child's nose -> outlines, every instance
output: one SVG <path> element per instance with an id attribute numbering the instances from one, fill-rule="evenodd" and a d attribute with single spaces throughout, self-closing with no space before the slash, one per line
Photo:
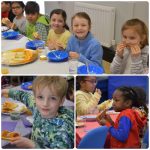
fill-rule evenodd
<path id="1" fill-rule="evenodd" d="M 48 99 L 44 99 L 43 105 L 46 106 L 48 105 Z"/>

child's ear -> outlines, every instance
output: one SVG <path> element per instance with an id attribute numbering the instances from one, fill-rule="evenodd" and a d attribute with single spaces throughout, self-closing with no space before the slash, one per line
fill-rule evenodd
<path id="1" fill-rule="evenodd" d="M 126 101 L 126 105 L 127 107 L 131 107 L 132 106 L 132 102 L 133 101 L 130 100 Z"/>

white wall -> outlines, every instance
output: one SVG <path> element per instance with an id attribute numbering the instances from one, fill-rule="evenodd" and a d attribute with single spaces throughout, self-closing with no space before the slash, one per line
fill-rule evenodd
<path id="1" fill-rule="evenodd" d="M 114 37 L 117 43 L 120 42 L 121 38 L 121 33 L 120 31 L 123 24 L 126 20 L 133 18 L 138 18 L 142 20 L 148 25 L 148 17 L 149 7 L 148 2 L 144 1 L 143 2 L 135 1 L 125 1 L 127 2 L 112 1 L 108 2 L 110 1 L 105 2 L 103 1 L 99 1 L 93 2 L 95 1 L 90 1 L 86 3 L 93 3 L 98 5 L 102 5 L 114 7 L 116 8 L 116 13 L 115 30 L 115 37 Z M 48 15 L 49 14 L 51 10 L 58 8 L 64 9 L 66 11 L 67 15 L 67 22 L 70 27 L 71 22 L 71 18 L 74 14 L 74 2 L 69 2 L 65 1 L 55 2 L 46 1 L 45 4 L 45 11 Z"/>

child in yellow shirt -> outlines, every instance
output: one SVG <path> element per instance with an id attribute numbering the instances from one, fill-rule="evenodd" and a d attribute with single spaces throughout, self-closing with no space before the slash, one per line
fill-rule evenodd
<path id="1" fill-rule="evenodd" d="M 51 50 L 61 49 L 65 49 L 69 38 L 71 35 L 70 31 L 69 33 L 69 28 L 66 23 L 67 16 L 65 11 L 61 9 L 55 9 L 51 12 L 50 17 L 50 22 L 51 28 L 49 32 L 47 40 L 48 48 Z"/>

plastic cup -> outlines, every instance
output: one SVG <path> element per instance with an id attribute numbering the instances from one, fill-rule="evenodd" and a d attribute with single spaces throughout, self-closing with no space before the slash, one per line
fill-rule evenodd
<path id="1" fill-rule="evenodd" d="M 78 63 L 78 59 L 74 59 L 70 58 L 68 62 L 69 64 L 69 73 L 72 74 L 77 74 Z"/>

